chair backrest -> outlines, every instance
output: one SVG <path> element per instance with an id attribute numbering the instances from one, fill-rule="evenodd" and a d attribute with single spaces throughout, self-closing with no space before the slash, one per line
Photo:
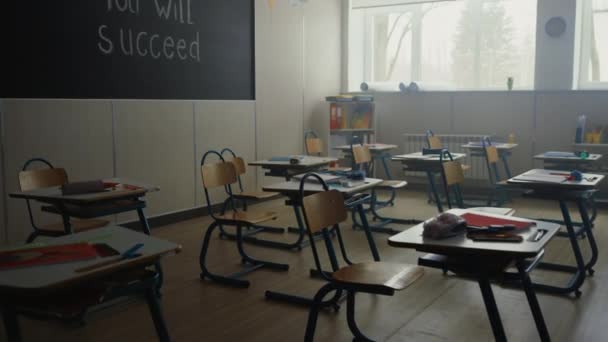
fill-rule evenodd
<path id="1" fill-rule="evenodd" d="M 206 189 L 210 189 L 222 186 L 227 186 L 236 182 L 237 182 L 237 177 L 235 165 L 232 162 L 221 161 L 213 163 L 201 165 L 201 173 L 203 185 Z"/>
<path id="2" fill-rule="evenodd" d="M 496 163 L 499 161 L 499 155 L 496 146 L 486 146 L 485 149 L 486 157 L 488 162 L 491 163 L 495 164 Z"/>
<path id="3" fill-rule="evenodd" d="M 308 137 L 305 139 L 306 151 L 307 155 L 320 155 L 322 152 L 322 142 L 320 138 L 316 137 Z"/>
<path id="4" fill-rule="evenodd" d="M 441 140 L 438 136 L 434 135 L 431 135 L 427 136 L 427 141 L 430 149 L 439 149 L 443 148 L 443 146 Z"/>
<path id="5" fill-rule="evenodd" d="M 66 184 L 68 180 L 67 174 L 64 168 L 50 168 L 46 169 L 27 170 L 19 172 L 19 185 L 21 191 L 29 191 L 47 187 L 60 186 Z"/>
<path id="6" fill-rule="evenodd" d="M 347 219 L 347 210 L 344 204 L 344 199 L 342 194 L 336 190 L 329 190 L 331 191 L 320 192 L 303 198 L 303 204 L 307 225 L 307 229 L 313 234 L 318 232 L 325 228 L 330 227 L 343 222 Z"/>
<path id="7" fill-rule="evenodd" d="M 243 158 L 239 157 L 234 157 L 230 162 L 234 164 L 237 177 L 242 175 L 246 173 L 246 164 Z"/>
<path id="8" fill-rule="evenodd" d="M 65 185 L 68 181 L 67 172 L 62 168 L 54 168 L 50 162 L 42 158 L 32 158 L 25 163 L 19 174 L 19 186 L 21 191 L 28 191 L 35 190 L 40 188 Z M 31 204 L 29 199 L 26 199 L 28 214 L 32 227 L 36 232 L 40 229 L 36 224 L 32 210 Z M 29 166 L 35 163 L 40 163 L 45 165 L 48 168 L 28 170 Z"/>
<path id="9" fill-rule="evenodd" d="M 461 165 L 459 161 L 455 161 L 447 161 L 443 163 L 443 170 L 446 186 L 450 186 L 458 184 L 462 184 L 464 181 L 464 174 Z"/>
<path id="10" fill-rule="evenodd" d="M 357 144 L 359 145 L 353 145 L 352 148 L 352 152 L 354 160 L 354 163 L 359 165 L 364 164 L 371 162 L 372 158 L 372 156 L 368 146 Z"/>
<path id="11" fill-rule="evenodd" d="M 444 189 L 448 206 L 451 210 L 452 206 L 452 200 L 453 198 L 456 202 L 457 207 L 462 208 L 464 207 L 464 202 L 461 191 L 460 187 L 464 182 L 464 173 L 461 165 L 459 161 L 451 160 L 443 162 L 442 167 L 442 174 L 444 186 Z M 438 210 L 440 207 L 438 204 Z"/>
<path id="12" fill-rule="evenodd" d="M 348 264 L 352 263 L 347 256 L 345 245 L 340 231 L 339 224 L 347 219 L 347 210 L 344 203 L 344 197 L 338 190 L 330 190 L 327 184 L 317 173 L 308 173 L 301 178 L 300 185 L 300 197 L 302 200 L 302 210 L 306 227 L 309 237 L 310 245 L 313 255 L 316 267 L 320 274 L 325 280 L 332 281 L 332 279 L 323 271 L 315 241 L 315 233 L 320 233 L 323 238 L 332 271 L 336 271 L 340 268 L 339 263 L 330 234 L 330 228 L 335 231 L 339 245 L 343 260 Z M 304 188 L 308 178 L 315 178 L 322 186 L 325 191 L 316 193 L 308 196 L 304 196 L 305 192 Z"/>

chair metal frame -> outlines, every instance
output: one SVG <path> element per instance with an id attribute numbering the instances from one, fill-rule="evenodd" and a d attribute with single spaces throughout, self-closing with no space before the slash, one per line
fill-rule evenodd
<path id="1" fill-rule="evenodd" d="M 396 189 L 386 189 L 372 188 L 369 202 L 366 211 L 372 212 L 372 220 L 379 222 L 369 225 L 370 229 L 375 232 L 393 235 L 398 233 L 401 231 L 385 226 L 392 223 L 400 224 L 411 225 L 420 223 L 420 220 L 412 219 L 406 219 L 382 216 L 377 210 L 390 205 L 390 206 L 394 205 L 394 200 L 396 197 Z M 356 146 L 360 146 L 365 149 L 366 147 L 362 144 L 355 145 L 351 142 L 352 170 L 362 170 L 367 176 L 371 170 L 371 162 L 374 158 L 369 151 L 369 161 L 364 161 L 358 164 L 356 161 L 354 148 Z M 353 224 L 353 229 L 363 228 L 363 224 L 358 220 L 355 210 L 351 210 L 351 217 Z M 389 199 L 385 201 L 379 201 L 377 191 L 379 190 L 386 191 L 390 191 L 391 195 Z"/>
<path id="2" fill-rule="evenodd" d="M 32 227 L 35 230 L 27 237 L 26 243 L 30 243 L 34 241 L 38 236 L 45 236 L 56 237 L 61 236 L 67 233 L 59 231 L 55 232 L 50 232 L 42 231 L 36 224 L 32 211 L 30 199 L 25 199 L 27 207 L 29 219 Z M 28 159 L 20 171 L 27 171 L 29 166 L 34 163 L 39 162 L 47 165 L 50 169 L 54 169 L 54 167 L 48 160 L 41 158 L 37 158 Z M 67 174 L 66 176 L 66 182 L 67 180 Z"/>
<path id="3" fill-rule="evenodd" d="M 303 304 L 309 304 L 310 308 L 305 335 L 305 341 L 310 342 L 314 340 L 314 335 L 319 312 L 321 309 L 332 307 L 337 311 L 339 307 L 337 303 L 342 296 L 342 292 L 346 292 L 347 310 L 347 320 L 349 328 L 355 337 L 355 341 L 373 341 L 362 333 L 357 324 L 355 318 L 355 296 L 356 292 L 364 292 L 368 293 L 392 296 L 396 290 L 376 286 L 357 284 L 349 284 L 337 282 L 330 274 L 339 270 L 340 266 L 331 236 L 331 232 L 335 232 L 337 237 L 341 254 L 345 263 L 349 265 L 353 264 L 347 255 L 345 246 L 338 222 L 331 226 L 321 229 L 321 233 L 329 259 L 332 271 L 330 272 L 323 270 L 313 233 L 310 228 L 308 216 L 304 204 L 302 208 L 305 222 L 316 269 L 321 278 L 329 283 L 321 287 L 312 300 L 308 299 L 303 299 Z M 300 196 L 304 199 L 304 185 L 307 178 L 316 178 L 322 184 L 325 191 L 329 191 L 329 188 L 320 176 L 314 173 L 303 176 L 300 185 Z M 332 292 L 335 292 L 328 301 L 323 299 Z M 348 209 L 344 207 L 345 218 Z"/>
<path id="4" fill-rule="evenodd" d="M 250 238 L 254 235 L 262 232 L 273 233 L 281 234 L 285 232 L 284 228 L 259 225 L 251 225 L 253 226 L 247 227 L 248 231 L 243 234 L 244 241 L 254 243 L 254 244 L 260 241 L 260 239 L 254 238 Z M 221 224 L 219 228 L 220 232 L 220 238 L 236 239 L 236 235 L 231 233 L 227 233 Z M 234 159 L 239 158 L 236 154 L 232 149 L 228 148 L 223 148 L 220 153 L 223 157 L 227 153 Z M 228 197 L 223 203 L 222 212 L 223 215 L 225 212 L 232 203 Z M 246 198 L 241 198 L 240 203 L 243 211 L 248 211 L 248 202 Z M 238 186 L 241 193 L 244 191 L 241 178 L 241 174 L 237 173 Z"/>
<path id="5" fill-rule="evenodd" d="M 248 255 L 245 251 L 243 245 L 244 240 L 242 230 L 243 226 L 252 226 L 244 222 L 219 218 L 215 215 L 208 189 L 205 185 L 202 169 L 208 156 L 214 155 L 218 157 L 221 163 L 225 163 L 232 165 L 233 171 L 235 166 L 224 159 L 221 153 L 217 151 L 212 150 L 206 152 L 201 159 L 201 174 L 205 196 L 207 203 L 207 210 L 213 221 L 208 227 L 204 235 L 203 241 L 199 258 L 199 262 L 201 270 L 200 279 L 209 279 L 213 281 L 227 285 L 242 288 L 248 288 L 251 282 L 239 278 L 260 268 L 266 268 L 281 271 L 287 271 L 290 265 L 258 260 Z M 241 258 L 241 263 L 247 267 L 240 271 L 226 276 L 216 274 L 209 271 L 206 264 L 207 255 L 211 237 L 215 229 L 222 225 L 230 225 L 236 227 L 236 243 L 238 252 Z M 236 214 L 238 210 L 233 196 L 231 187 L 233 183 L 224 184 L 224 189 L 229 197 L 231 208 Z M 236 171 L 234 171 L 234 180 L 236 181 Z"/>

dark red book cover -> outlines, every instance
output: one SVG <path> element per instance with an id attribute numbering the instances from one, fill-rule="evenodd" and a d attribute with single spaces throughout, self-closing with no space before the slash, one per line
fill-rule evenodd
<path id="1" fill-rule="evenodd" d="M 476 227 L 486 227 L 492 225 L 512 225 L 516 227 L 516 230 L 524 230 L 529 228 L 535 224 L 532 222 L 525 222 L 519 221 L 500 218 L 478 214 L 472 213 L 466 213 L 460 216 L 467 222 L 467 226 Z"/>
<path id="2" fill-rule="evenodd" d="M 70 262 L 81 261 L 96 258 L 98 254 L 96 248 L 92 245 L 88 243 L 77 243 L 71 244 L 51 246 L 14 250 L 10 251 L 0 252 L 0 270 L 4 270 L 16 268 L 47 265 Z"/>

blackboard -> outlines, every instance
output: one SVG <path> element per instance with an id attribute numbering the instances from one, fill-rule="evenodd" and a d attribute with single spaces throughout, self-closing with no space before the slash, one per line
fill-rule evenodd
<path id="1" fill-rule="evenodd" d="M 232 99 L 247 100 L 254 99 L 254 0 L 9 0 L 0 13 L 4 28 L 2 34 L 4 45 L 2 49 L 2 93 L 0 97 L 10 98 L 175 99 Z"/>

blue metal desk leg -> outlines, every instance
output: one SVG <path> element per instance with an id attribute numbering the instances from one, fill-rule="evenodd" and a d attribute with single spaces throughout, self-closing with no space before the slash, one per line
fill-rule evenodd
<path id="1" fill-rule="evenodd" d="M 530 278 L 528 273 L 526 272 L 526 268 L 523 260 L 518 260 L 516 264 L 527 299 L 534 318 L 538 333 L 542 342 L 550 342 L 550 336 L 543 317 L 542 311 L 539 304 Z"/>
<path id="2" fill-rule="evenodd" d="M 559 203 L 567 230 L 576 262 L 576 266 L 575 267 L 558 264 L 546 263 L 542 262 L 537 266 L 542 269 L 546 269 L 561 272 L 565 272 L 574 273 L 567 286 L 563 287 L 534 283 L 533 285 L 536 290 L 558 294 L 569 294 L 573 292 L 577 298 L 581 296 L 581 291 L 579 290 L 585 279 L 586 268 L 578 242 L 577 237 L 566 202 L 560 199 Z"/>
<path id="3" fill-rule="evenodd" d="M 478 283 L 480 288 L 489 319 L 491 324 L 493 333 L 496 341 L 499 342 L 507 342 L 505 333 L 495 299 L 493 293 L 490 282 L 488 278 L 484 276 L 480 276 L 478 279 Z"/>
<path id="4" fill-rule="evenodd" d="M 369 224 L 362 204 L 357 205 L 357 210 L 359 214 L 364 231 L 373 257 L 374 261 L 380 261 L 380 257 Z"/>
<path id="5" fill-rule="evenodd" d="M 147 219 L 144 213 L 142 208 L 138 208 L 137 211 L 138 217 L 144 233 L 149 236 L 151 235 L 151 230 Z M 160 291 L 162 287 L 164 281 L 164 277 L 162 268 L 159 260 L 155 265 L 156 272 L 158 273 L 157 291 L 158 296 L 160 296 Z"/>
<path id="6" fill-rule="evenodd" d="M 3 308 L 2 310 L 2 314 L 8 342 L 18 342 L 22 341 L 21 334 L 15 307 L 11 305 Z"/>
<path id="7" fill-rule="evenodd" d="M 157 298 L 155 289 L 148 287 L 145 291 L 145 295 L 157 334 L 160 342 L 170 342 L 169 334 L 163 317 L 162 312 L 158 298 Z"/>
<path id="8" fill-rule="evenodd" d="M 595 265 L 598 259 L 599 250 L 596 242 L 594 236 L 592 229 L 592 224 L 588 214 L 584 199 L 580 199 L 576 202 L 578 207 L 586 234 L 592 253 L 591 259 L 585 266 L 585 267 L 591 277 L 594 273 L 593 266 Z"/>
<path id="9" fill-rule="evenodd" d="M 429 171 L 427 171 L 427 175 L 433 196 L 437 206 L 439 212 L 443 212 L 443 206 L 440 199 L 435 183 L 433 173 Z"/>
<path id="10" fill-rule="evenodd" d="M 509 167 L 507 159 L 507 155 L 503 154 L 502 153 L 501 158 L 503 162 L 504 167 L 507 178 L 508 179 L 512 178 L 511 172 Z"/>

